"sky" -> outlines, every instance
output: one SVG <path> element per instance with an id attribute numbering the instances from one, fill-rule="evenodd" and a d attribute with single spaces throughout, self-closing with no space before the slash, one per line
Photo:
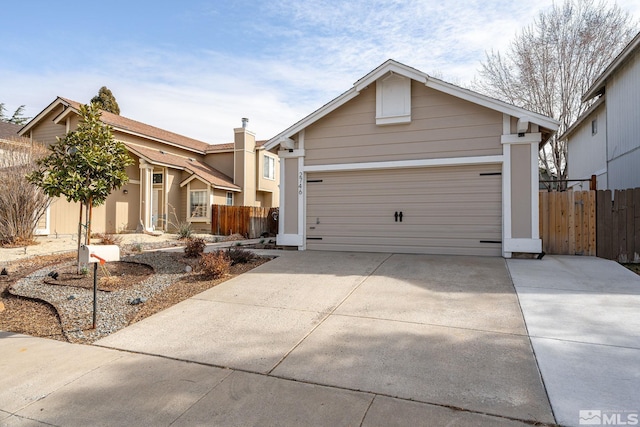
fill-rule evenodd
<path id="1" fill-rule="evenodd" d="M 466 86 L 476 76 L 488 50 L 505 51 L 516 34 L 552 4 L 553 0 L 265 0 L 261 1 L 239 0 L 111 0 L 107 2 L 77 1 L 25 0 L 2 3 L 0 34 L 0 101 L 11 115 L 20 105 L 25 105 L 25 115 L 32 118 L 59 96 L 87 104 L 103 85 L 112 91 L 122 111 L 120 115 L 213 144 L 233 141 L 233 128 L 240 127 L 243 116 L 249 118 L 249 128 L 259 140 L 273 137 L 351 87 L 354 82 L 390 58 L 450 82 Z M 617 4 L 637 21 L 640 16 L 640 0 L 617 0 Z"/>

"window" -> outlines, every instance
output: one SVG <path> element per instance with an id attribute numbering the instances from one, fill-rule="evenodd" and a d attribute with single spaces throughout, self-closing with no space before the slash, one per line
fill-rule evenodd
<path id="1" fill-rule="evenodd" d="M 226 195 L 226 205 L 229 206 L 233 206 L 233 193 L 231 192 L 227 192 Z"/>
<path id="2" fill-rule="evenodd" d="M 595 120 L 592 120 L 591 125 L 592 135 L 596 135 L 598 130 L 597 129 L 597 119 L 593 119 Z"/>
<path id="3" fill-rule="evenodd" d="M 190 218 L 206 218 L 207 214 L 207 190 L 194 190 L 190 192 Z"/>
<path id="4" fill-rule="evenodd" d="M 153 173 L 153 184 L 162 184 L 163 180 L 163 174 L 161 173 Z"/>
<path id="5" fill-rule="evenodd" d="M 267 179 L 275 180 L 275 159 L 272 157 L 265 155 L 264 160 L 263 177 Z"/>

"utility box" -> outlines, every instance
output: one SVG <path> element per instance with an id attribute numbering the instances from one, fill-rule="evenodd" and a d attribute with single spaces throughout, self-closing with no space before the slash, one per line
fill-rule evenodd
<path id="1" fill-rule="evenodd" d="M 116 245 L 81 245 L 79 255 L 79 260 L 81 264 L 100 263 L 120 261 L 120 248 Z"/>

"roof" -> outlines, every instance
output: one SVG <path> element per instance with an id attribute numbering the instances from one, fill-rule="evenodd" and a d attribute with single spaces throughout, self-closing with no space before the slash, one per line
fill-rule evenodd
<path id="1" fill-rule="evenodd" d="M 613 74 L 616 73 L 618 69 L 630 59 L 633 54 L 640 48 L 640 31 L 625 47 L 621 52 L 600 75 L 583 96 L 582 101 L 585 102 L 604 92 L 606 83 Z"/>
<path id="2" fill-rule="evenodd" d="M 235 144 L 232 142 L 233 143 L 216 144 L 207 146 L 206 151 L 205 151 L 207 154 L 216 152 L 231 151 L 234 149 Z M 256 146 L 256 148 L 262 148 L 267 141 L 268 140 L 261 140 L 255 142 Z"/>
<path id="3" fill-rule="evenodd" d="M 170 145 L 175 146 L 199 153 L 204 154 L 205 150 L 209 147 L 208 143 L 194 139 L 162 129 L 102 110 L 101 115 L 101 121 L 106 124 L 110 125 L 113 129 L 123 133 L 137 136 L 141 136 Z M 71 112 L 78 114 L 81 104 L 82 103 L 61 97 L 57 97 L 51 104 L 35 117 L 20 130 L 20 134 L 23 135 L 28 131 L 44 117 L 59 105 L 70 107 L 57 116 L 54 121 L 58 122 L 65 118 Z"/>
<path id="4" fill-rule="evenodd" d="M 507 103 L 460 87 L 432 77 L 414 68 L 393 60 L 389 59 L 354 83 L 351 88 L 271 139 L 265 145 L 265 149 L 270 150 L 274 148 L 283 140 L 291 137 L 349 101 L 359 95 L 360 91 L 388 73 L 392 72 L 412 79 L 422 83 L 431 88 L 468 101 L 516 117 L 527 117 L 529 121 L 545 128 L 553 132 L 559 128 L 559 122 L 549 117 L 520 108 Z"/>
<path id="5" fill-rule="evenodd" d="M 197 177 L 201 180 L 211 185 L 215 188 L 220 188 L 235 191 L 241 191 L 240 187 L 234 184 L 231 178 L 214 168 L 205 163 L 193 158 L 188 158 L 169 153 L 162 150 L 148 148 L 125 142 L 127 149 L 140 157 L 149 163 L 160 166 L 167 166 L 186 171 Z"/>
<path id="6" fill-rule="evenodd" d="M 16 124 L 2 121 L 0 121 L 0 139 L 16 139 L 19 137 L 18 132 L 21 128 L 21 126 Z"/>

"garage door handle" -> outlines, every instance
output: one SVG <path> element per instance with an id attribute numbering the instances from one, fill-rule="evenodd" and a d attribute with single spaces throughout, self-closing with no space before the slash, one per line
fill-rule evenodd
<path id="1" fill-rule="evenodd" d="M 398 222 L 398 219 L 399 215 L 397 211 L 396 211 L 394 215 L 395 218 L 395 222 Z"/>
<path id="2" fill-rule="evenodd" d="M 400 212 L 399 215 L 399 221 L 402 222 L 403 216 L 403 212 Z"/>

